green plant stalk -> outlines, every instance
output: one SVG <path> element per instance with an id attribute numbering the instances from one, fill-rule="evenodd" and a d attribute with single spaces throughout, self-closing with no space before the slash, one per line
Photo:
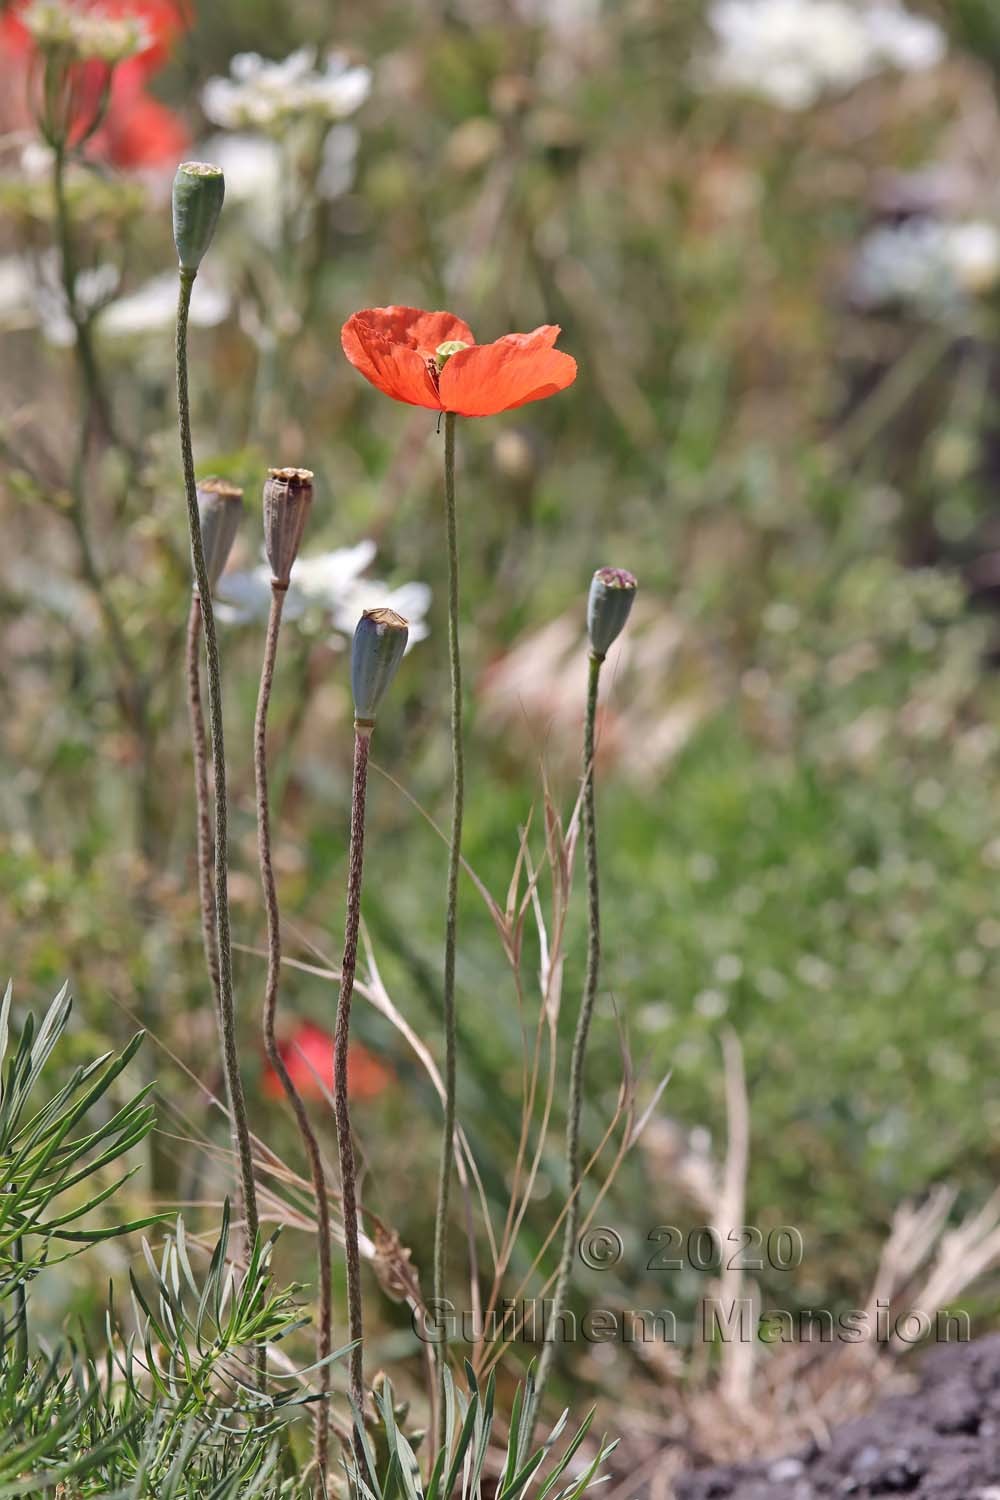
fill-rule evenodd
<path id="1" fill-rule="evenodd" d="M 203 946 L 218 1014 L 221 1018 L 221 987 L 213 878 L 214 856 L 209 797 L 208 748 L 201 696 L 200 663 L 201 633 L 201 607 L 197 592 L 192 597 L 187 634 L 186 676 L 190 730 L 192 739 L 197 823 L 197 863 Z"/>
<path id="2" fill-rule="evenodd" d="M 448 566 L 448 633 L 451 685 L 451 736 L 453 783 L 451 838 L 447 880 L 443 1007 L 445 1041 L 444 1114 L 434 1238 L 433 1295 L 438 1307 L 444 1299 L 447 1253 L 449 1200 L 454 1161 L 454 1143 L 456 1104 L 456 1027 L 455 984 L 458 881 L 460 871 L 464 794 L 463 707 L 459 630 L 459 557 L 455 492 L 455 413 L 444 414 L 444 454 L 445 510 Z M 447 1356 L 447 1341 L 434 1345 L 440 1387 Z M 442 1388 L 438 1405 L 438 1442 L 443 1442 L 445 1411 Z"/>
<path id="3" fill-rule="evenodd" d="M 105 435 L 118 447 L 125 447 L 117 437 L 107 395 L 102 384 L 93 343 L 90 321 L 81 313 L 77 295 L 77 269 L 71 222 L 65 186 L 66 149 L 63 143 L 53 149 L 52 174 L 56 229 L 60 260 L 61 279 L 69 317 L 74 329 L 76 355 L 86 396 L 86 427 L 88 434 L 94 417 Z"/>
<path id="4" fill-rule="evenodd" d="M 600 932 L 599 876 L 594 787 L 594 752 L 599 680 L 603 659 L 592 652 L 589 659 L 588 687 L 583 750 L 583 820 L 588 910 L 588 946 L 584 988 L 572 1046 L 567 1114 L 566 1152 L 568 1195 L 561 1254 L 553 1297 L 551 1327 L 557 1327 L 566 1303 L 576 1248 L 581 1209 L 581 1165 L 580 1132 L 586 1052 L 598 988 L 601 955 Z M 534 1399 L 534 1411 L 538 1410 L 550 1370 L 555 1348 L 554 1340 L 546 1340 L 540 1357 Z"/>
<path id="5" fill-rule="evenodd" d="M 219 962 L 222 1057 L 229 1107 L 235 1133 L 248 1242 L 251 1250 L 258 1236 L 259 1225 L 250 1129 L 239 1061 L 232 974 L 232 952 L 228 888 L 228 802 L 222 703 L 221 669 L 214 612 L 201 535 L 191 434 L 187 353 L 187 327 L 194 273 L 180 271 L 176 335 L 176 364 L 179 431 L 193 566 L 202 618 L 206 652 L 211 746 L 214 775 L 215 847 L 215 905 Z M 259 1351 L 258 1372 L 263 1386 L 265 1354 Z"/>
<path id="6" fill-rule="evenodd" d="M 289 1100 L 309 1163 L 317 1213 L 317 1258 L 320 1294 L 317 1340 L 318 1382 L 321 1396 L 316 1409 L 315 1450 L 317 1470 L 325 1486 L 328 1471 L 330 1366 L 327 1360 L 332 1351 L 332 1292 L 330 1207 L 321 1150 L 302 1097 L 297 1091 L 276 1043 L 275 1024 L 281 974 L 281 943 L 280 912 L 272 860 L 267 759 L 267 720 L 274 675 L 279 634 L 286 589 L 273 581 L 271 601 L 255 719 L 254 758 L 259 862 L 267 922 L 267 964 L 263 1022 L 264 1043 L 267 1057 Z"/>
<path id="7" fill-rule="evenodd" d="M 371 727 L 356 727 L 355 738 L 345 936 L 335 1029 L 334 1104 L 341 1180 L 347 1278 L 349 1337 L 354 1342 L 349 1365 L 351 1399 L 358 1414 L 364 1413 L 363 1354 L 361 1343 L 363 1328 L 355 1161 L 348 1096 L 348 1063 L 351 1007 L 356 969 L 362 891 L 367 780 Z M 356 1445 L 358 1462 L 364 1472 L 364 1455 L 359 1441 Z"/>

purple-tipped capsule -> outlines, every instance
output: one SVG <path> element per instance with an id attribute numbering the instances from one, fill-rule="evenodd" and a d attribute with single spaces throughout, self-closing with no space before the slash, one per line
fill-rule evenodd
<path id="1" fill-rule="evenodd" d="M 174 237 L 181 269 L 192 276 L 196 273 L 214 235 L 224 200 L 225 182 L 222 169 L 209 163 L 192 161 L 183 163 L 177 168 L 172 191 L 172 210 Z"/>
<path id="2" fill-rule="evenodd" d="M 408 623 L 402 616 L 387 607 L 363 612 L 353 638 L 351 669 L 352 688 L 357 727 L 372 728 L 378 707 L 397 670 L 406 648 L 408 637 Z"/>
<path id="3" fill-rule="evenodd" d="M 598 660 L 602 660 L 626 624 L 636 594 L 637 580 L 633 574 L 623 569 L 605 567 L 596 571 L 592 580 L 587 605 L 587 625 L 592 653 Z"/>
<path id="4" fill-rule="evenodd" d="M 263 494 L 265 548 L 274 583 L 287 588 L 291 570 L 297 556 L 313 497 L 313 472 L 297 468 L 277 468 L 269 470 Z"/>
<path id="5" fill-rule="evenodd" d="M 243 515 L 243 492 L 241 488 L 221 478 L 213 477 L 201 481 L 197 487 L 197 495 L 201 534 L 207 574 L 213 591 L 223 573 Z"/>

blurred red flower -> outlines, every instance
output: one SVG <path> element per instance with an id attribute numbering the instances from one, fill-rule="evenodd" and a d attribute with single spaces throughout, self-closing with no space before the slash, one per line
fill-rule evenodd
<path id="1" fill-rule="evenodd" d="M 177 37 L 191 25 L 191 17 L 183 0 L 75 0 L 81 10 L 96 10 L 111 18 L 135 17 L 142 22 L 147 41 L 139 52 L 115 66 L 112 73 L 109 99 L 102 125 L 86 143 L 87 154 L 119 168 L 138 168 L 174 164 L 188 146 L 188 135 L 181 118 L 145 90 L 148 82 L 163 66 Z M 29 92 L 36 55 L 36 44 L 21 18 L 28 4 L 19 2 L 0 13 L 0 125 L 5 133 L 30 127 L 33 121 Z M 108 65 L 96 60 L 74 64 L 73 107 L 78 134 L 93 117 L 108 79 Z"/>
<path id="2" fill-rule="evenodd" d="M 490 416 L 555 394 L 573 383 L 577 370 L 575 359 L 553 347 L 561 329 L 547 324 L 527 334 L 508 334 L 489 344 L 477 345 L 467 324 L 448 312 L 427 312 L 402 305 L 358 311 L 343 325 L 342 346 L 349 361 L 377 388 L 398 401 L 469 417 Z"/>
<path id="3" fill-rule="evenodd" d="M 319 1099 L 332 1090 L 334 1067 L 334 1037 L 323 1028 L 309 1021 L 302 1021 L 286 1039 L 278 1043 L 278 1050 L 295 1087 L 303 1098 Z M 348 1091 L 351 1098 L 363 1100 L 377 1096 L 394 1081 L 393 1071 L 359 1042 L 350 1043 L 348 1058 Z M 285 1097 L 281 1081 L 274 1069 L 268 1066 L 263 1074 L 263 1091 L 268 1098 L 279 1099 Z"/>

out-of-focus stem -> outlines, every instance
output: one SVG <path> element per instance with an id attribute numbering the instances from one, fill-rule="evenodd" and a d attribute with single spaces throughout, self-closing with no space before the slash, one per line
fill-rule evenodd
<path id="1" fill-rule="evenodd" d="M 203 623 L 207 665 L 210 736 L 214 777 L 215 846 L 215 902 L 219 966 L 223 1066 L 231 1116 L 235 1131 L 248 1241 L 252 1245 L 260 1233 L 250 1129 L 238 1053 L 232 970 L 232 952 L 228 890 L 228 801 L 222 702 L 221 669 L 214 612 L 201 535 L 191 435 L 187 356 L 187 328 L 194 272 L 180 271 L 176 340 L 178 418 L 193 567 Z M 265 1354 L 259 1351 L 258 1372 L 262 1388 L 265 1382 Z"/>
<path id="2" fill-rule="evenodd" d="M 148 711 L 148 687 L 133 653 L 119 615 L 96 560 L 90 536 L 85 495 L 85 472 L 88 452 L 95 425 L 126 454 L 129 450 L 115 432 L 93 345 L 90 323 L 80 310 L 77 292 L 76 246 L 65 188 L 66 146 L 54 147 L 52 173 L 56 238 L 63 295 L 74 334 L 74 344 L 80 379 L 81 403 L 80 436 L 71 474 L 67 515 L 77 541 L 83 578 L 93 594 L 119 671 L 118 700 L 124 718 L 140 743 L 142 767 L 139 780 L 137 815 L 139 849 L 148 859 L 152 852 L 152 774 L 153 748 Z"/>
<path id="3" fill-rule="evenodd" d="M 566 1151 L 568 1194 L 561 1255 L 553 1298 L 551 1327 L 557 1327 L 566 1302 L 575 1254 L 581 1211 L 580 1195 L 581 1183 L 580 1130 L 586 1051 L 598 987 L 600 964 L 600 929 L 599 878 L 594 789 L 594 751 L 599 679 L 603 658 L 590 653 L 583 753 L 583 816 L 588 912 L 588 947 L 584 988 L 572 1046 L 567 1120 Z M 551 1366 L 555 1345 L 551 1340 L 544 1343 L 539 1362 L 535 1396 L 535 1412 L 539 1408 Z"/>
<path id="4" fill-rule="evenodd" d="M 60 272 L 67 313 L 73 326 L 76 356 L 86 397 L 86 429 L 88 434 L 94 419 L 104 435 L 117 446 L 125 448 L 118 438 L 113 422 L 109 401 L 101 380 L 93 342 L 90 320 L 81 312 L 77 292 L 76 255 L 65 185 L 66 151 L 63 144 L 53 150 L 53 192 L 55 204 L 55 222 L 60 264 Z"/>
<path id="5" fill-rule="evenodd" d="M 309 1163 L 317 1214 L 317 1257 L 320 1291 L 320 1300 L 317 1333 L 317 1361 L 327 1361 L 332 1349 L 331 1221 L 328 1194 L 320 1147 L 303 1101 L 292 1080 L 276 1042 L 275 1024 L 280 982 L 281 958 L 280 912 L 272 861 L 267 760 L 267 719 L 273 681 L 285 588 L 272 582 L 272 594 L 255 720 L 254 757 L 259 860 L 267 922 L 267 965 L 263 1023 L 265 1050 L 271 1066 L 278 1076 L 293 1111 Z M 329 1404 L 330 1366 L 324 1362 L 317 1373 L 321 1398 L 316 1411 L 315 1450 L 317 1469 L 325 1486 L 327 1477 L 330 1422 Z"/>
<path id="6" fill-rule="evenodd" d="M 456 1034 L 455 979 L 458 881 L 460 870 L 464 801 L 463 706 L 459 631 L 459 557 L 455 492 L 455 414 L 444 414 L 444 450 L 445 510 L 448 566 L 448 634 L 451 683 L 451 736 L 453 783 L 451 838 L 447 879 L 443 1009 L 445 1039 L 444 1114 L 434 1240 L 433 1293 L 437 1307 L 444 1302 L 450 1185 L 454 1162 L 454 1141 L 456 1102 Z M 434 1344 L 440 1385 L 447 1356 L 446 1342 Z M 438 1399 L 438 1442 L 443 1441 L 444 1400 Z"/>
<path id="7" fill-rule="evenodd" d="M 359 1414 L 364 1412 L 363 1355 L 361 1343 L 363 1328 L 355 1162 L 348 1097 L 348 1063 L 351 1007 L 356 968 L 362 890 L 367 779 L 371 728 L 356 728 L 355 739 L 345 937 L 335 1032 L 334 1093 L 344 1223 L 350 1340 L 355 1341 L 349 1364 L 351 1400 Z M 362 1473 L 366 1472 L 363 1451 L 355 1454 Z"/>

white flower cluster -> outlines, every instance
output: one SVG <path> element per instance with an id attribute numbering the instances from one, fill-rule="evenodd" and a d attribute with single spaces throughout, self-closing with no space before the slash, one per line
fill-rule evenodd
<path id="1" fill-rule="evenodd" d="M 408 648 L 429 634 L 426 619 L 432 595 L 427 584 L 415 581 L 391 588 L 377 580 L 361 577 L 377 555 L 375 542 L 365 539 L 353 547 L 336 549 L 310 557 L 300 557 L 294 565 L 284 607 L 285 619 L 298 619 L 311 610 L 327 617 L 336 635 L 351 638 L 364 610 L 379 607 L 394 609 L 409 622 Z M 270 569 L 266 564 L 250 570 L 225 573 L 218 586 L 217 618 L 224 623 L 237 625 L 267 620 L 271 600 Z"/>
<path id="2" fill-rule="evenodd" d="M 210 78 L 202 91 L 202 105 L 208 120 L 228 130 L 250 129 L 279 132 L 288 124 L 309 116 L 332 123 L 350 116 L 365 102 L 371 90 L 371 72 L 366 66 L 352 65 L 343 53 L 329 53 L 322 68 L 317 67 L 317 49 L 308 46 L 298 49 L 280 62 L 268 60 L 255 53 L 239 53 L 231 59 L 229 77 Z"/>
<path id="3" fill-rule="evenodd" d="M 971 299 L 992 291 L 1000 282 L 1000 227 L 987 220 L 952 222 L 916 217 L 899 224 L 879 226 L 869 231 L 861 241 L 849 279 L 850 296 L 856 305 L 867 310 L 905 305 L 933 316 L 947 314 Z"/>
<path id="4" fill-rule="evenodd" d="M 716 43 L 714 52 L 702 62 L 698 73 L 706 86 L 758 95 L 785 109 L 798 110 L 812 106 L 828 93 L 843 93 L 884 69 L 894 68 L 906 72 L 926 70 L 940 63 L 946 52 L 946 40 L 941 28 L 928 18 L 910 14 L 898 0 L 713 0 L 708 18 Z"/>
<path id="5" fill-rule="evenodd" d="M 104 14 L 100 9 L 88 10 L 61 0 L 35 0 L 22 14 L 21 20 L 41 52 L 58 52 L 64 59 L 78 62 L 97 61 L 113 66 L 147 49 L 151 39 L 141 16 L 114 17 Z"/>

